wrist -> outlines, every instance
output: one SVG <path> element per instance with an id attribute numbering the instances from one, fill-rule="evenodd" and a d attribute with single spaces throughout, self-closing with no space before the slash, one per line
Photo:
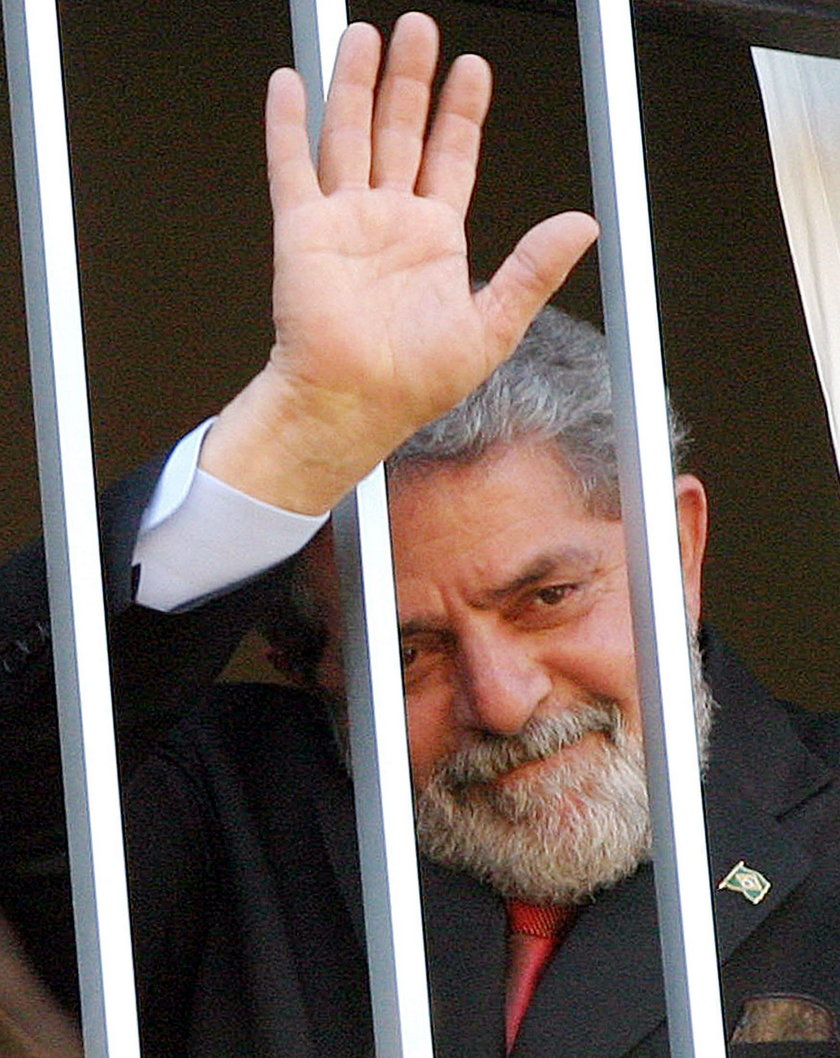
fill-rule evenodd
<path id="1" fill-rule="evenodd" d="M 351 429 L 349 421 L 359 421 L 360 415 L 351 409 L 330 407 L 327 401 L 313 399 L 299 386 L 292 384 L 269 364 L 225 407 L 204 439 L 198 465 L 217 479 L 261 501 L 299 514 L 318 515 L 328 512 L 381 458 L 380 450 L 363 428 Z"/>

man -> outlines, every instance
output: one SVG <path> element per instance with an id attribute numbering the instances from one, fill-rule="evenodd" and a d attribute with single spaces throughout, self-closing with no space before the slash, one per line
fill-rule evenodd
<path id="1" fill-rule="evenodd" d="M 401 446 L 390 460 L 391 511 L 411 753 L 416 793 L 437 1054 L 574 1055 L 667 1054 L 639 714 L 603 340 L 591 328 L 545 309 L 515 354 L 475 394 Z M 281 613 L 278 639 L 311 695 L 238 687 L 177 732 L 137 775 L 129 810 L 139 978 L 150 1053 L 253 1053 L 319 1054 L 365 1054 L 370 1048 L 350 785 L 341 761 L 344 741 L 336 630 L 335 576 L 323 534 L 301 558 L 291 612 Z M 709 755 L 707 791 L 714 878 L 720 882 L 741 859 L 772 885 L 756 905 L 731 888 L 716 893 L 730 1036 L 735 1040 L 819 1040 L 836 1049 L 830 1013 L 838 1008 L 837 954 L 815 958 L 820 936 L 838 925 L 830 893 L 837 893 L 838 786 L 831 770 L 799 741 L 794 729 L 822 726 L 772 704 L 714 641 L 707 641 L 709 674 L 723 706 L 710 734 L 711 699 L 697 671 L 700 742 Z M 522 902 L 562 914 L 565 938 L 550 954 L 525 1011 L 517 998 L 515 933 Z M 694 477 L 679 475 L 676 486 L 688 614 L 696 624 L 706 517 L 703 489 Z M 816 871 L 807 862 L 824 840 L 830 849 Z"/>
<path id="2" fill-rule="evenodd" d="M 639 755 L 639 726 L 621 532 L 613 487 L 576 437 L 567 409 L 563 428 L 525 427 L 458 454 L 400 449 L 393 463 L 394 536 L 414 778 L 417 791 L 437 1048 L 443 1056 L 503 1054 L 507 1043 L 517 1055 L 665 1054 L 662 999 Z M 504 359 L 593 232 L 581 216 L 552 219 L 530 233 L 485 289 L 470 292 L 462 228 L 489 85 L 481 60 L 462 57 L 451 72 L 428 137 L 423 139 L 436 44 L 430 22 L 415 14 L 400 20 L 377 93 L 378 44 L 370 29 L 357 26 L 345 37 L 328 106 L 317 181 L 307 155 L 299 85 L 285 72 L 274 79 L 268 100 L 269 155 L 277 239 L 275 309 L 279 335 L 269 365 L 209 430 L 200 453 L 203 471 L 257 500 L 317 519 L 375 463 L 470 391 Z M 150 1054 L 357 1055 L 371 1051 L 349 781 L 335 748 L 322 701 L 328 697 L 243 687 L 177 731 L 138 773 L 128 814 L 135 926 L 146 1045 Z M 837 857 L 809 875 L 801 845 L 818 854 L 836 844 L 837 794 L 832 773 L 796 739 L 789 722 L 711 650 L 724 707 L 712 737 L 708 784 L 717 877 L 741 860 L 771 878 L 771 892 L 755 906 L 731 889 L 720 891 L 721 949 L 728 977 L 729 1027 L 739 1040 L 767 1039 L 767 992 L 800 992 L 781 1007 L 796 1040 L 815 1030 L 831 1041 L 831 1009 L 837 1009 L 835 960 L 814 965 L 817 934 L 836 925 Z M 559 910 L 567 936 L 547 962 L 523 1020 L 514 933 L 508 958 L 506 917 L 515 900 Z M 706 504 L 698 481 L 682 476 L 677 486 L 688 610 L 697 622 Z M 591 360 L 570 400 L 572 412 L 595 398 Z M 322 686 L 333 660 L 328 652 L 314 663 Z M 766 771 L 748 773 L 755 759 L 767 760 Z"/>
<path id="3" fill-rule="evenodd" d="M 302 144 L 300 109 L 285 76 L 273 86 L 268 119 L 278 234 L 277 347 L 267 371 L 227 408 L 205 438 L 200 462 L 208 472 L 264 502 L 316 517 L 391 449 L 391 502 L 409 734 L 418 811 L 436 1047 L 441 1055 L 665 1054 L 666 1045 L 625 564 L 601 341 L 592 331 L 549 312 L 540 315 L 517 355 L 453 412 L 423 426 L 479 381 L 476 349 L 486 367 L 499 363 L 498 326 L 517 339 L 533 302 L 526 288 L 513 324 L 508 307 L 524 276 L 567 267 L 547 264 L 546 231 L 587 223 L 575 217 L 536 231 L 486 288 L 470 296 L 460 240 L 440 238 L 454 202 L 461 213 L 468 194 L 449 134 L 474 155 L 475 126 L 464 117 L 484 67 L 470 57 L 456 64 L 424 146 L 425 107 L 433 62 L 427 21 L 410 15 L 398 25 L 374 106 L 374 41 L 363 27 L 346 37 L 328 107 L 317 187 Z M 344 768 L 332 574 L 322 537 L 302 559 L 294 578 L 305 605 L 282 613 L 279 649 L 304 672 L 311 693 L 238 687 L 176 732 L 138 773 L 128 809 L 134 908 L 145 1037 L 150 1054 L 365 1054 L 371 1046 L 349 778 Z M 729 1033 L 736 1042 L 817 1040 L 836 1050 L 832 1012 L 838 1008 L 836 957 L 813 959 L 820 937 L 836 923 L 838 791 L 833 772 L 796 737 L 795 726 L 814 742 L 808 720 L 787 718 L 711 641 L 706 666 L 722 708 L 709 738 L 708 801 L 715 880 L 732 879 L 717 894 Z M 675 481 L 688 616 L 698 622 L 707 505 L 699 481 L 683 474 Z M 522 902 L 540 907 L 566 935 L 549 953 L 535 988 L 522 988 L 517 929 Z M 408 271 L 390 196 L 399 193 L 400 236 L 416 229 Z M 334 253 L 325 223 L 364 241 Z M 305 238 L 313 244 L 293 269 L 283 256 Z M 700 693 L 701 742 L 706 742 L 711 707 Z M 430 234 L 445 251 L 428 273 Z M 457 278 L 449 272 L 452 247 L 459 258 Z M 310 299 L 316 285 L 336 297 Z"/>

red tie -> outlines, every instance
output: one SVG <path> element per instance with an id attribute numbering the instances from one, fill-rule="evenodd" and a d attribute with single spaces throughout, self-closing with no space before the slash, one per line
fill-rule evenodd
<path id="1" fill-rule="evenodd" d="M 573 923 L 577 908 L 551 905 L 539 906 L 513 900 L 507 904 L 508 924 L 508 966 L 506 1000 L 506 1038 L 507 1054 L 511 1051 L 523 1017 L 544 968 L 553 951 Z"/>

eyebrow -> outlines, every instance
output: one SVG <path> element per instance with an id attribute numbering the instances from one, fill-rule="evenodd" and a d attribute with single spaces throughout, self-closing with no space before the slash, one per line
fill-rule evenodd
<path id="1" fill-rule="evenodd" d="M 486 603 L 477 600 L 475 604 L 480 607 L 499 602 L 523 589 L 539 582 L 558 570 L 564 571 L 571 567 L 578 569 L 596 564 L 597 556 L 589 549 L 579 547 L 569 546 L 556 551 L 538 555 L 525 566 L 523 570 L 499 586 L 480 593 L 478 600 L 487 599 Z"/>
<path id="2" fill-rule="evenodd" d="M 470 604 L 478 609 L 488 609 L 525 588 L 540 582 L 553 573 L 574 568 L 591 568 L 598 563 L 598 554 L 586 548 L 570 546 L 536 556 L 520 571 L 497 587 L 483 590 L 470 600 Z M 431 618 L 420 617 L 400 624 L 400 635 L 404 638 L 417 634 L 447 632 L 446 622 Z"/>

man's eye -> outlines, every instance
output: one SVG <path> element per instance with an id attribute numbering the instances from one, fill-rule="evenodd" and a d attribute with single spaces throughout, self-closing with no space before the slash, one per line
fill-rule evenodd
<path id="1" fill-rule="evenodd" d="M 426 681 L 436 673 L 443 671 L 449 655 L 448 643 L 445 637 L 421 635 L 401 644 L 401 660 L 406 686 L 416 686 L 418 682 Z"/>
<path id="2" fill-rule="evenodd" d="M 529 590 L 526 594 L 510 612 L 509 617 L 523 628 L 542 629 L 555 627 L 559 624 L 575 619 L 581 612 L 587 597 L 585 582 L 565 582 Z"/>
<path id="3" fill-rule="evenodd" d="M 417 659 L 419 652 L 418 648 L 416 646 L 406 645 L 401 646 L 401 658 L 403 670 L 412 665 Z"/>
<path id="4" fill-rule="evenodd" d="M 552 585 L 538 590 L 535 597 L 538 602 L 546 606 L 555 606 L 562 602 L 577 589 L 577 585 L 573 584 L 560 584 L 558 585 Z"/>

